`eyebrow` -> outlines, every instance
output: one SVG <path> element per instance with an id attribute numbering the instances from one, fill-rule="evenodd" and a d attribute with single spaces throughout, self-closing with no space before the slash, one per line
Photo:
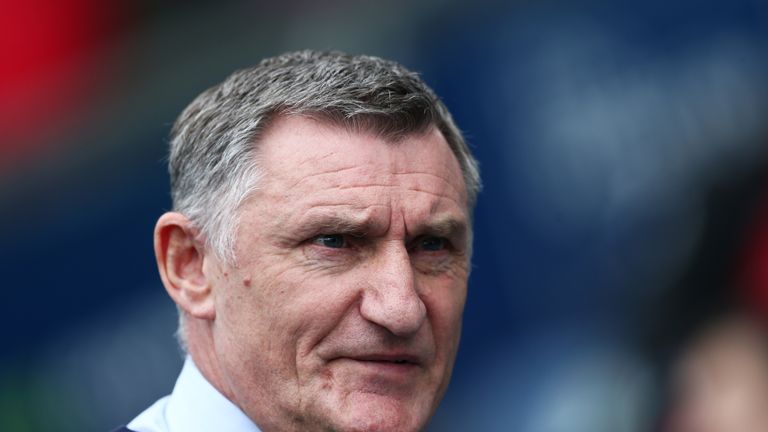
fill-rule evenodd
<path id="1" fill-rule="evenodd" d="M 314 234 L 345 234 L 360 237 L 364 236 L 371 232 L 375 226 L 375 222 L 371 219 L 370 215 L 362 213 L 358 214 L 346 214 L 342 215 L 331 212 L 323 212 L 306 215 L 302 217 L 296 230 L 296 234 L 307 237 Z"/>
<path id="2" fill-rule="evenodd" d="M 317 234 L 343 234 L 358 237 L 364 237 L 371 234 L 376 235 L 388 229 L 389 220 L 384 228 L 366 212 L 339 214 L 331 211 L 305 215 L 299 222 L 299 227 L 292 233 L 303 237 L 307 237 Z M 457 218 L 453 215 L 447 215 L 424 221 L 415 226 L 409 228 L 407 237 L 411 238 L 426 234 L 454 239 L 465 238 L 468 232 L 468 223 L 464 220 Z"/>
<path id="3" fill-rule="evenodd" d="M 365 236 L 370 232 L 373 222 L 366 218 L 357 219 L 339 216 L 340 215 L 326 215 L 322 216 L 311 217 L 303 224 L 302 231 L 319 231 L 327 233 L 343 234 L 347 234 L 355 236 Z"/>
<path id="4" fill-rule="evenodd" d="M 421 226 L 416 228 L 416 231 L 420 233 L 426 233 L 441 237 L 452 238 L 465 237 L 468 231 L 468 226 L 466 222 L 451 216 L 447 216 L 431 221 L 427 221 Z"/>

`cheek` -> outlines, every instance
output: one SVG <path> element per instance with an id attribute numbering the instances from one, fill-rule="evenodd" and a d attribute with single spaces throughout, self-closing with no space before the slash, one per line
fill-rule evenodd
<path id="1" fill-rule="evenodd" d="M 294 329 L 299 359 L 315 356 L 314 350 L 319 345 L 333 336 L 344 332 L 344 325 L 350 320 L 344 319 L 351 315 L 351 311 L 358 307 L 359 291 L 356 287 L 355 279 L 344 275 L 333 277 L 314 277 L 306 279 L 300 287 L 299 292 L 295 292 L 285 310 L 287 314 L 296 317 L 296 325 Z"/>
<path id="2" fill-rule="evenodd" d="M 281 262 L 277 265 L 268 265 L 263 262 L 251 265 L 247 275 L 234 284 L 227 308 L 239 323 L 232 324 L 247 328 L 237 330 L 261 349 L 267 348 L 285 361 L 293 363 L 308 354 L 315 345 L 336 328 L 346 312 L 355 302 L 354 281 L 342 276 L 329 277 L 317 274 L 303 267 Z"/>
<path id="3" fill-rule="evenodd" d="M 246 351 L 283 352 L 277 344 L 285 340 L 286 327 L 290 324 L 290 318 L 283 313 L 284 305 L 283 297 L 287 294 L 285 286 L 279 283 L 279 279 L 275 277 L 279 269 L 263 261 L 258 263 L 254 262 L 246 268 L 233 269 L 227 273 L 223 273 L 216 283 L 214 288 L 216 295 L 216 319 L 213 327 L 220 337 L 230 340 L 229 345 L 247 355 Z M 259 268 L 265 270 L 260 272 L 253 270 Z"/>
<path id="4" fill-rule="evenodd" d="M 439 349 L 449 352 L 455 351 L 461 331 L 461 319 L 466 298 L 466 286 L 464 282 L 451 281 L 441 285 L 436 289 L 431 289 L 422 296 L 428 311 L 431 326 Z"/>

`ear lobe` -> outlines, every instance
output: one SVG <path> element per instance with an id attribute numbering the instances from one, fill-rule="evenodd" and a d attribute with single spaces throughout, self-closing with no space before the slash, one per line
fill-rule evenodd
<path id="1" fill-rule="evenodd" d="M 205 253 L 204 249 L 197 239 L 197 232 L 187 218 L 180 213 L 168 212 L 161 216 L 156 225 L 154 235 L 154 246 L 157 264 L 162 281 L 168 293 L 175 303 L 188 314 L 196 318 L 211 320 L 215 319 L 215 302 L 210 278 L 205 273 L 204 269 Z"/>

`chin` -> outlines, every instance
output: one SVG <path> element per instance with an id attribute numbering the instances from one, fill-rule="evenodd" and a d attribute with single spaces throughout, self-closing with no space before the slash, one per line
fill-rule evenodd
<path id="1" fill-rule="evenodd" d="M 432 411 L 431 406 L 423 401 L 395 399 L 389 396 L 367 393 L 354 393 L 348 395 L 344 404 L 336 409 L 330 409 L 325 412 L 336 416 L 332 430 L 348 432 L 417 432 L 424 429 Z"/>

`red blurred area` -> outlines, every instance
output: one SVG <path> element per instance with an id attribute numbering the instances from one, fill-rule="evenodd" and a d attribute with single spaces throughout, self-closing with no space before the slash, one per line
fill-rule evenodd
<path id="1" fill-rule="evenodd" d="M 768 185 L 766 185 L 759 210 L 755 216 L 752 228 L 748 232 L 748 239 L 742 263 L 741 285 L 745 290 L 745 298 L 748 308 L 759 314 L 763 320 L 768 321 Z"/>
<path id="2" fill-rule="evenodd" d="M 0 125 L 0 169 L 20 160 L 45 152 L 58 143 L 54 136 L 73 122 L 97 96 L 99 85 L 105 81 L 111 57 L 107 50 L 126 23 L 124 9 L 119 1 L 81 0 L 1 0 L 0 27 Z"/>

